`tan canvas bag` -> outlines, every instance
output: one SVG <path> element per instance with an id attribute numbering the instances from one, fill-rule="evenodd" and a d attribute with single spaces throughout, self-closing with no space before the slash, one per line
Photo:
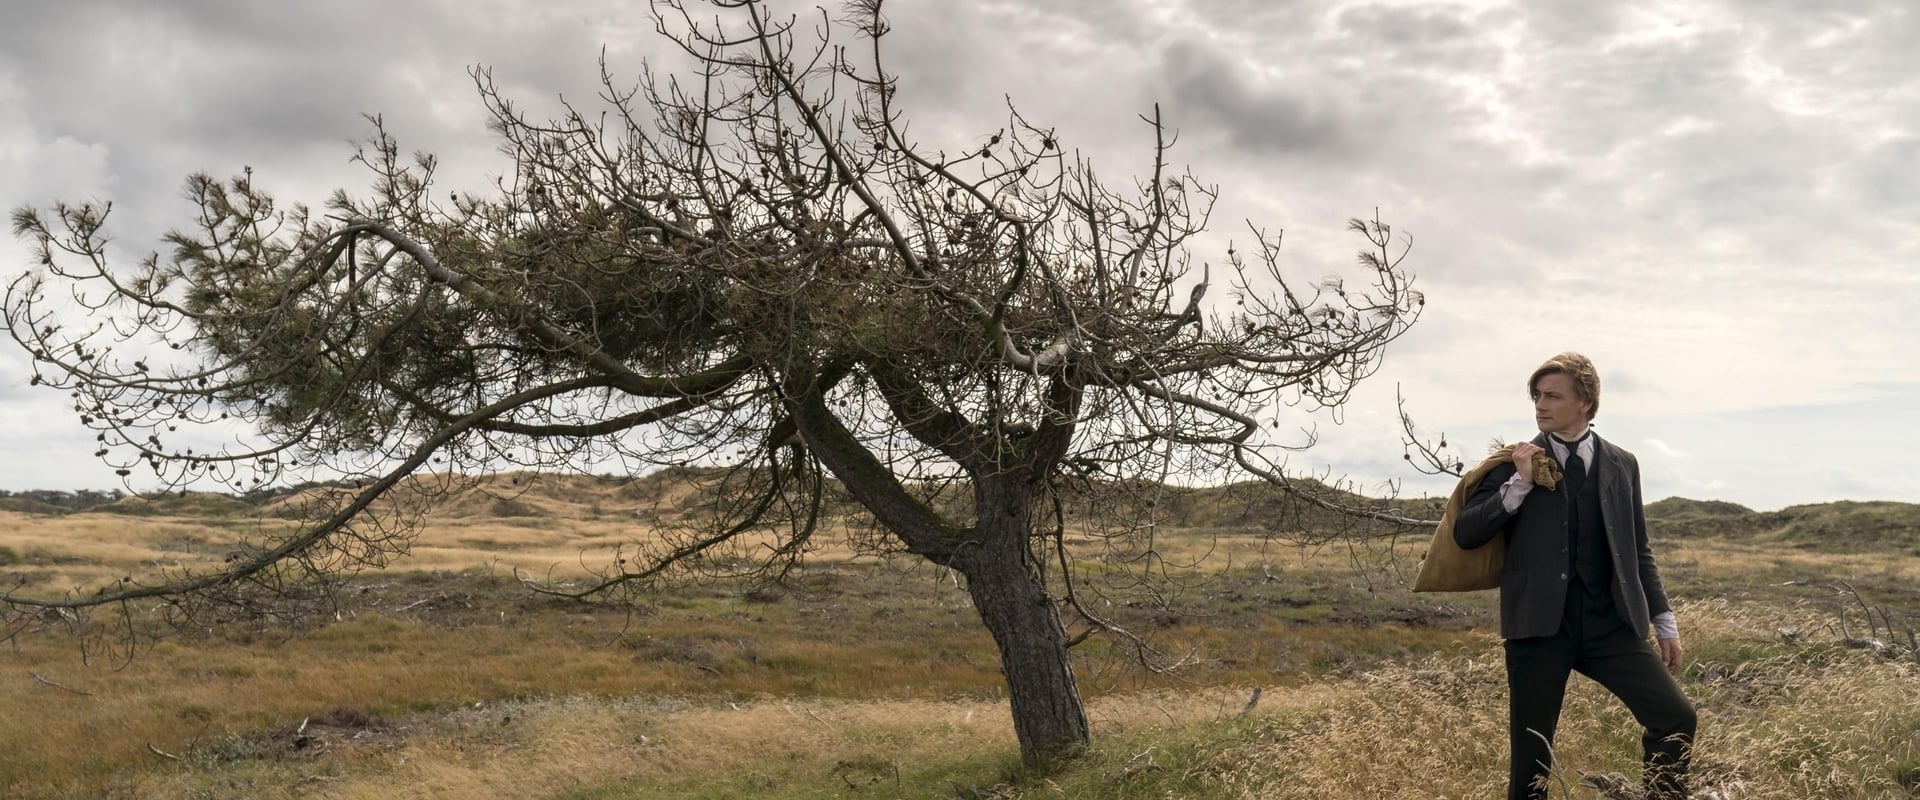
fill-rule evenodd
<path id="1" fill-rule="evenodd" d="M 1443 592 L 1472 591 L 1499 587 L 1507 544 L 1504 530 L 1486 544 L 1472 550 L 1462 550 L 1456 542 L 1453 533 L 1455 522 L 1467 501 L 1485 477 L 1500 464 L 1509 462 L 1514 445 L 1506 445 L 1496 450 L 1462 477 L 1449 497 L 1413 586 L 1414 592 Z M 1535 484 L 1550 490 L 1556 488 L 1560 475 L 1558 465 L 1550 455 L 1533 459 Z"/>

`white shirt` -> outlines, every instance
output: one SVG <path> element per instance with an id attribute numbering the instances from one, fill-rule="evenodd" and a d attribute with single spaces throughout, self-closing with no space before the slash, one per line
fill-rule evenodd
<path id="1" fill-rule="evenodd" d="M 1498 489 L 1502 505 L 1509 514 L 1517 512 L 1522 502 L 1535 485 L 1517 472 Z M 1655 616 L 1652 621 L 1658 639 L 1678 639 L 1677 619 L 1673 612 L 1669 611 Z M 1590 429 L 1577 440 L 1577 453 L 1591 472 L 1596 438 L 1590 434 Z M 1556 436 L 1549 434 L 1548 438 L 1550 450 L 1555 460 L 1563 469 L 1568 458 L 1568 446 Z"/>

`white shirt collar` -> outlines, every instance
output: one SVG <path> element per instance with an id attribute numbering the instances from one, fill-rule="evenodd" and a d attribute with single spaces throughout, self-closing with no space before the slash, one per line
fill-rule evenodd
<path id="1" fill-rule="evenodd" d="M 1578 452 L 1583 462 L 1590 467 L 1593 463 L 1594 444 L 1598 436 L 1589 428 L 1578 441 Z M 1547 437 L 1556 460 L 1563 466 L 1568 458 L 1567 448 L 1556 435 L 1549 433 Z"/>

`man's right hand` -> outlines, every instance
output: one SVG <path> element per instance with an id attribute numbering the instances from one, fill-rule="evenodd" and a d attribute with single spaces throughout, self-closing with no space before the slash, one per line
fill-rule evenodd
<path id="1" fill-rule="evenodd" d="M 1517 469 L 1517 473 L 1523 482 L 1530 485 L 1533 483 L 1533 458 L 1543 452 L 1542 448 L 1530 442 L 1522 442 L 1515 446 L 1511 455 L 1511 460 Z"/>

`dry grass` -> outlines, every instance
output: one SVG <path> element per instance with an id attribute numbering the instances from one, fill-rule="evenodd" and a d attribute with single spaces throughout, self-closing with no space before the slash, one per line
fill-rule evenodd
<path id="1" fill-rule="evenodd" d="M 423 710 L 362 725 L 309 724 L 310 744 L 295 748 L 292 721 L 206 739 L 177 764 L 148 754 L 145 769 L 117 771 L 93 791 L 109 797 L 562 798 L 934 797 L 1279 799 L 1478 798 L 1499 795 L 1504 773 L 1504 683 L 1497 642 L 1484 634 L 1463 639 L 1456 651 L 1268 691 L 1252 715 L 1238 716 L 1247 696 L 1242 689 L 1166 690 L 1106 695 L 1091 701 L 1098 741 L 1088 756 L 1044 776 L 1017 769 L 1004 703 L 996 697 L 863 701 L 780 696 L 729 701 L 650 694 L 542 697 Z M 1920 667 L 1825 641 L 1784 642 L 1775 631 L 1782 619 L 1773 611 L 1710 600 L 1681 608 L 1698 646 L 1709 653 L 1747 653 L 1738 665 L 1708 657 L 1694 663 L 1682 682 L 1702 710 L 1698 784 L 1742 800 L 1861 800 L 1915 796 L 1920 787 Z M 1612 698 L 1584 679 L 1575 679 L 1557 748 L 1568 797 L 1600 798 L 1579 781 L 1594 773 L 1635 774 L 1638 744 L 1631 720 Z M 95 700 L 74 696 L 55 701 L 80 714 Z"/>
<path id="2" fill-rule="evenodd" d="M 998 782 L 1007 772 L 1004 755 L 1014 747 L 1004 703 L 992 700 L 859 702 L 797 699 L 698 705 L 669 699 L 571 699 L 495 703 L 395 724 L 355 739 L 334 735 L 316 755 L 284 753 L 272 761 L 167 769 L 109 789 L 131 796 L 314 797 L 348 799 L 608 796 L 633 798 L 811 796 L 923 796 L 930 790 L 950 795 L 952 784 L 1013 789 Z M 1090 710 L 1104 736 L 1153 734 L 1216 718 L 1241 699 L 1205 695 L 1145 694 L 1097 700 Z M 209 790 L 210 774 L 218 774 L 228 786 Z"/>
<path id="3" fill-rule="evenodd" d="M 661 798 L 698 797 L 1297 798 L 1480 797 L 1497 795 L 1504 775 L 1504 684 L 1489 595 L 1413 596 L 1391 581 L 1353 571 L 1354 552 L 1287 550 L 1253 535 L 1162 535 L 1167 558 L 1202 563 L 1204 576 L 1179 597 L 1187 616 L 1117 603 L 1111 613 L 1196 662 L 1172 680 L 1138 670 L 1127 651 L 1096 640 L 1075 653 L 1098 737 L 1088 756 L 1046 775 L 1019 769 L 991 646 L 959 588 L 942 571 L 823 551 L 790 588 L 764 594 L 722 584 L 656 591 L 635 611 L 532 599 L 510 579 L 513 567 L 570 578 L 652 531 L 634 512 L 674 513 L 697 496 L 673 487 L 577 479 L 556 489 L 474 498 L 433 518 L 409 557 L 343 602 L 341 617 L 294 630 L 239 627 L 169 639 L 125 665 L 104 656 L 87 665 L 66 637 L 30 636 L 0 649 L 0 797 Z M 1843 580 L 1908 620 L 1919 605 L 1920 563 L 1875 552 L 1837 552 L 1695 535 L 1661 550 L 1670 589 L 1681 599 L 1692 664 L 1682 683 L 1703 711 L 1702 772 L 1730 798 L 1920 798 L 1920 665 L 1838 645 L 1837 613 L 1857 601 L 1835 589 Z M 0 516 L 0 575 L 25 575 L 50 589 L 218 555 L 247 522 L 160 513 L 142 515 Z M 1565 775 L 1636 771 L 1637 733 L 1623 709 L 1591 684 L 1576 679 L 1559 744 Z M 1237 714 L 1254 685 L 1266 692 L 1252 715 Z M 504 498 L 524 515 L 490 517 Z"/>
<path id="4" fill-rule="evenodd" d="M 1682 607 L 1697 645 L 1710 652 L 1760 652 L 1738 664 L 1715 660 L 1696 661 L 1682 682 L 1701 710 L 1697 789 L 1718 789 L 1727 798 L 1782 800 L 1895 798 L 1917 796 L 1920 785 L 1920 662 L 1895 661 L 1830 642 L 1788 645 L 1777 638 L 1778 612 L 1711 601 Z M 1243 746 L 1219 753 L 1219 776 L 1239 797 L 1276 799 L 1389 797 L 1470 798 L 1497 796 L 1504 790 L 1505 748 L 1504 672 L 1496 643 L 1489 641 L 1476 654 L 1399 666 L 1328 684 L 1345 694 L 1323 709 L 1296 718 L 1273 718 Z M 1576 798 L 1602 795 L 1581 785 L 1583 776 L 1600 773 L 1638 774 L 1637 728 L 1619 703 L 1590 681 L 1574 680 L 1556 744 L 1558 777 Z"/>
<path id="5" fill-rule="evenodd" d="M 223 523 L 194 519 L 141 519 L 98 514 L 43 516 L 0 511 L 0 549 L 11 554 L 0 567 L 0 575 L 10 576 L 9 584 L 25 579 L 33 589 L 57 592 L 79 586 L 94 586 L 135 571 L 144 574 L 179 566 L 202 567 L 220 562 L 226 545 L 235 540 L 235 533 Z"/>

